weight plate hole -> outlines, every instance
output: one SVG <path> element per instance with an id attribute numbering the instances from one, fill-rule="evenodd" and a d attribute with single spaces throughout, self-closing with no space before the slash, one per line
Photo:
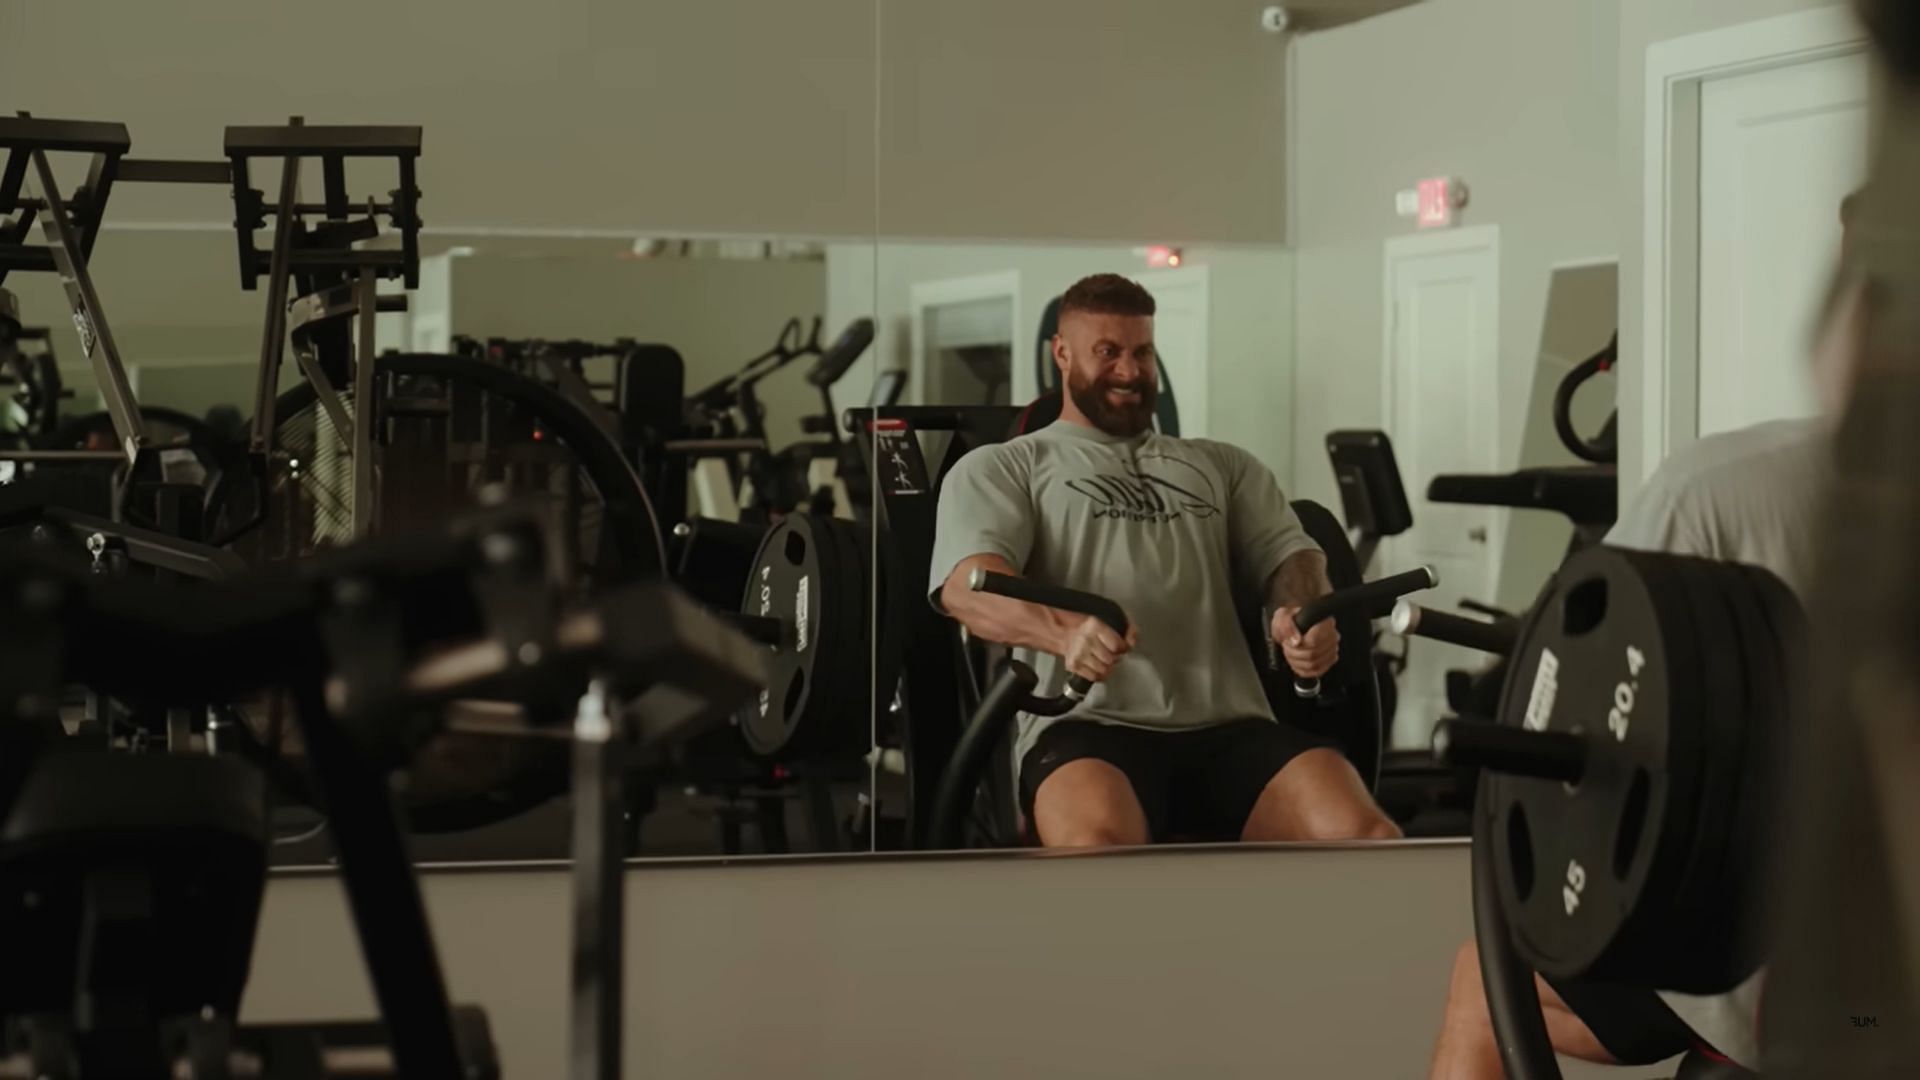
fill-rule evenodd
<path id="1" fill-rule="evenodd" d="M 1645 768 L 1637 768 L 1623 808 L 1613 855 L 1613 870 L 1616 880 L 1626 880 L 1643 833 L 1650 797 L 1650 777 Z"/>
<path id="2" fill-rule="evenodd" d="M 1608 588 L 1605 578 L 1596 578 L 1583 582 L 1569 590 L 1563 602 L 1563 630 L 1568 637 L 1576 637 L 1590 632 L 1599 626 L 1606 616 L 1608 604 Z"/>
<path id="3" fill-rule="evenodd" d="M 1518 899 L 1524 903 L 1529 899 L 1534 883 L 1534 870 L 1530 831 L 1523 806 L 1517 803 L 1511 807 L 1508 815 L 1506 832 L 1510 863 Z"/>
<path id="4" fill-rule="evenodd" d="M 804 671 L 796 669 L 789 681 L 784 700 L 785 710 L 783 714 L 791 718 L 797 711 L 800 700 L 805 688 L 806 677 Z"/>
<path id="5" fill-rule="evenodd" d="M 796 567 L 801 566 L 806 554 L 806 540 L 797 532 L 788 532 L 783 549 L 785 557 L 791 565 Z"/>

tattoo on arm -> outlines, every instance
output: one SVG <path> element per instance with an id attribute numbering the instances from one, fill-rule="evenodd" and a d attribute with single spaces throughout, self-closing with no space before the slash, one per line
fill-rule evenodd
<path id="1" fill-rule="evenodd" d="M 1281 563 L 1269 580 L 1267 589 L 1268 601 L 1274 607 L 1300 607 L 1333 591 L 1327 575 L 1327 562 L 1324 553 L 1317 551 L 1301 551 Z"/>

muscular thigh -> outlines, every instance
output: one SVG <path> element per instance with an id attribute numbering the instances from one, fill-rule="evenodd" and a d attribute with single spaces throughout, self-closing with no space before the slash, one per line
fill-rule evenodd
<path id="1" fill-rule="evenodd" d="M 1170 789 L 1169 820 L 1177 834 L 1203 840 L 1238 841 L 1257 802 L 1272 779 L 1301 754 L 1328 744 L 1296 728 L 1264 719 L 1250 719 L 1168 736 L 1177 743 Z"/>
<path id="2" fill-rule="evenodd" d="M 1088 721 L 1062 720 L 1046 728 L 1022 759 L 1019 785 L 1022 811 L 1031 828 L 1043 818 L 1098 826 L 1107 817 L 1137 813 L 1143 818 L 1148 840 L 1165 839 L 1168 792 L 1167 758 L 1160 733 Z"/>

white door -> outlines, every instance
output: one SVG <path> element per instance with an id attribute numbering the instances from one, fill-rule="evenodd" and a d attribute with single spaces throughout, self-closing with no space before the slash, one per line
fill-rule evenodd
<path id="1" fill-rule="evenodd" d="M 1210 287 L 1207 267 L 1194 267 L 1140 273 L 1137 280 L 1153 295 L 1156 305 L 1154 336 L 1168 385 L 1172 386 L 1182 437 L 1206 437 L 1209 431 L 1208 358 L 1210 315 Z"/>
<path id="2" fill-rule="evenodd" d="M 1773 419 L 1814 415 L 1818 410 L 1808 359 L 1813 326 L 1836 262 L 1841 236 L 1839 204 L 1865 180 L 1868 137 L 1869 68 L 1864 55 L 1851 54 L 1706 81 L 1701 88 L 1701 118 L 1698 433 L 1703 436 Z"/>
<path id="3" fill-rule="evenodd" d="M 1020 304 L 1020 275 L 1016 270 L 968 277 L 917 282 L 910 286 L 912 370 L 906 393 L 921 405 L 973 405 L 1013 402 L 1015 358 L 1023 358 L 1031 340 Z"/>
<path id="4" fill-rule="evenodd" d="M 1496 227 L 1391 239 L 1386 245 L 1386 332 L 1385 413 L 1413 513 L 1414 527 L 1388 545 L 1379 572 L 1396 572 L 1426 563 L 1436 568 L 1442 584 L 1421 601 L 1450 609 L 1464 599 L 1494 601 L 1498 538 L 1504 534 L 1499 512 L 1489 508 L 1431 503 L 1424 496 L 1434 475 L 1498 472 L 1499 248 Z M 1424 746 L 1445 707 L 1444 672 L 1451 668 L 1477 668 L 1486 662 L 1483 655 L 1422 639 L 1411 644 L 1408 669 L 1402 678 L 1393 741 L 1396 746 Z"/>

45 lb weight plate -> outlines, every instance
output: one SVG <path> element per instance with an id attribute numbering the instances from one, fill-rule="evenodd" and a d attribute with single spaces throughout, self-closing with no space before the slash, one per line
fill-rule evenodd
<path id="1" fill-rule="evenodd" d="M 806 514 L 792 514 L 767 534 L 754 558 L 741 607 L 744 614 L 777 619 L 783 626 L 779 645 L 773 646 L 767 687 L 736 716 L 743 737 L 753 752 L 770 757 L 793 758 L 840 752 L 864 752 L 870 740 L 872 660 L 867 610 L 868 574 L 854 523 Z"/>

